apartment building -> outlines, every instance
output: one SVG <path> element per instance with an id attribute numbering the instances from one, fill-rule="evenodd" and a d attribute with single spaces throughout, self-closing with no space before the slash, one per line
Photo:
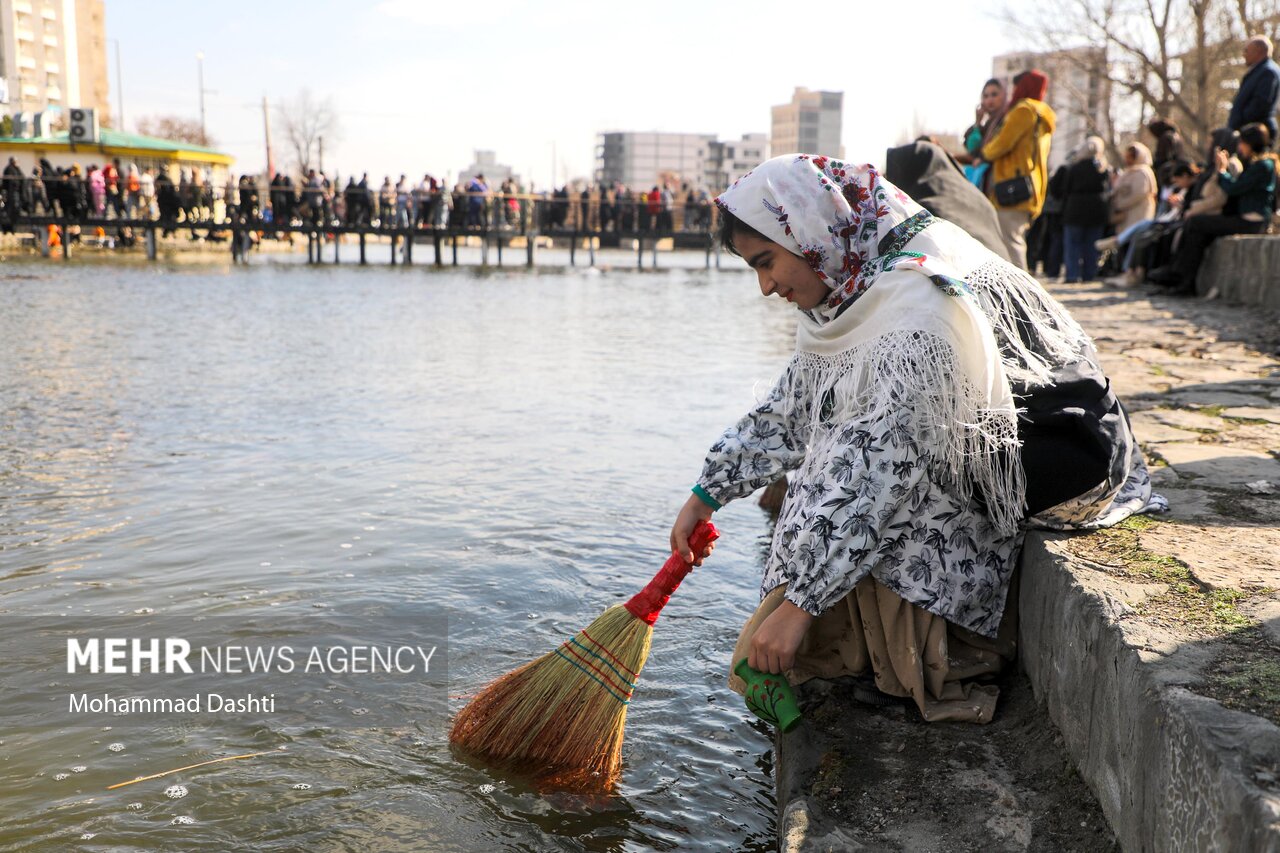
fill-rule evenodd
<path id="1" fill-rule="evenodd" d="M 790 103 L 773 106 L 770 146 L 774 155 L 793 153 L 823 154 L 843 159 L 842 130 L 843 93 L 834 91 L 813 91 L 797 86 Z"/>
<path id="2" fill-rule="evenodd" d="M 60 111 L 70 107 L 84 107 L 96 110 L 100 121 L 106 119 L 110 108 L 109 99 L 104 7 L 104 0 L 0 0 L 0 105 L 5 113 Z"/>

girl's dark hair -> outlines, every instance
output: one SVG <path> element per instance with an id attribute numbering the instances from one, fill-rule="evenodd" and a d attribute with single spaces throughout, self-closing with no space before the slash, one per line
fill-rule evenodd
<path id="1" fill-rule="evenodd" d="M 1239 132 L 1239 139 L 1249 145 L 1256 155 L 1260 155 L 1271 148 L 1270 132 L 1266 125 L 1256 122 L 1243 126 Z"/>
<path id="2" fill-rule="evenodd" d="M 769 239 L 745 223 L 721 205 L 719 209 L 720 222 L 717 237 L 720 245 L 727 251 L 734 255 L 741 257 L 741 252 L 737 250 L 734 244 L 734 234 L 741 234 L 765 240 Z"/>
<path id="3" fill-rule="evenodd" d="M 989 86 L 995 86 L 1002 90 L 1005 88 L 1004 83 L 1000 80 L 996 78 L 989 78 L 983 85 L 982 89 L 985 90 Z"/>
<path id="4" fill-rule="evenodd" d="M 1239 132 L 1227 127 L 1223 127 L 1211 131 L 1211 146 L 1208 160 L 1212 162 L 1214 149 L 1222 149 L 1234 156 L 1237 150 L 1237 144 L 1240 137 Z"/>
<path id="5" fill-rule="evenodd" d="M 1196 177 L 1201 171 L 1198 165 L 1192 162 L 1186 161 L 1180 161 L 1172 171 L 1172 175 L 1176 177 L 1182 176 L 1189 177 Z"/>

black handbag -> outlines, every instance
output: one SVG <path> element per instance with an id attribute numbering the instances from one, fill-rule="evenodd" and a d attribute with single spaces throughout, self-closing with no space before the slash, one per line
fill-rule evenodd
<path id="1" fill-rule="evenodd" d="M 1019 175 L 1012 178 L 996 183 L 994 189 L 996 204 L 1002 207 L 1012 207 L 1027 201 L 1032 198 L 1034 190 L 1031 176 Z"/>
<path id="2" fill-rule="evenodd" d="M 1001 207 L 1012 207 L 1023 203 L 1031 199 L 1034 195 L 1034 189 L 1033 178 L 1029 175 L 1019 175 L 996 183 L 993 188 L 996 204 Z M 1037 164 L 1040 164 L 1040 147 L 1038 141 L 1039 115 L 1037 114 L 1035 127 L 1033 129 L 1033 145 Z"/>

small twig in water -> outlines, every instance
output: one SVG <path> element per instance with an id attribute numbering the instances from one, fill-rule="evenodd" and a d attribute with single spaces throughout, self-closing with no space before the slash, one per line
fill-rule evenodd
<path id="1" fill-rule="evenodd" d="M 278 753 L 285 748 L 281 747 L 277 749 L 224 757 L 194 764 L 146 776 L 138 777 L 132 780 L 108 786 L 106 790 L 112 790 L 141 782 L 163 777 L 175 773 L 227 761 L 250 758 L 270 754 Z"/>

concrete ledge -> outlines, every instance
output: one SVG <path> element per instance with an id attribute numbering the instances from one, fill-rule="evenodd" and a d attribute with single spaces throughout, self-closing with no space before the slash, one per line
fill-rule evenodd
<path id="1" fill-rule="evenodd" d="M 1023 556 L 1020 607 L 1020 658 L 1037 694 L 1061 732 L 1067 750 L 1126 851 L 1280 851 L 1280 728 L 1253 715 L 1232 711 L 1185 688 L 1216 653 L 1210 645 L 1173 642 L 1136 623 L 1130 631 L 1123 620 L 1128 609 L 1121 598 L 1109 592 L 1107 575 L 1073 563 L 1061 546 L 1062 535 L 1029 534 Z"/>
<path id="2" fill-rule="evenodd" d="M 1280 309 L 1280 235 L 1237 235 L 1218 238 L 1210 245 L 1197 276 L 1197 292 L 1203 295 L 1216 288 L 1219 296 L 1229 301 Z"/>

